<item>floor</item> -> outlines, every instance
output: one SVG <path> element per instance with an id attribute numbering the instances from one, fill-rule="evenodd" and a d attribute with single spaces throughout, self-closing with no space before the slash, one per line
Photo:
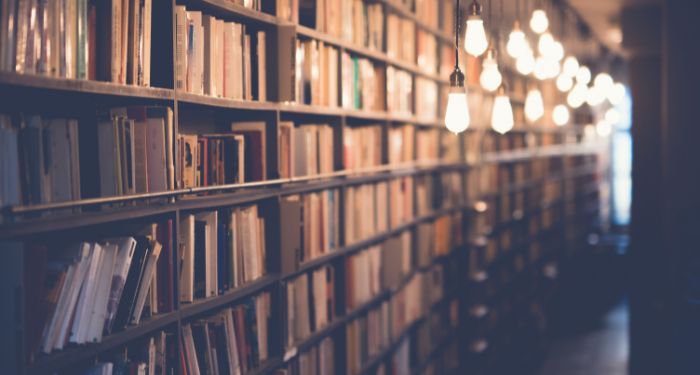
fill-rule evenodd
<path id="1" fill-rule="evenodd" d="M 596 325 L 554 339 L 550 346 L 549 352 L 539 375 L 627 375 L 628 343 L 628 309 L 626 303 L 621 303 L 612 310 Z"/>

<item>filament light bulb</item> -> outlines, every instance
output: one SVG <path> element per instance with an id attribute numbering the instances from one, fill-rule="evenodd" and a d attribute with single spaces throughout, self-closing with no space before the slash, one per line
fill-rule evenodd
<path id="1" fill-rule="evenodd" d="M 524 75 L 528 75 L 532 73 L 535 67 L 536 62 L 532 52 L 528 47 L 521 55 L 516 61 L 516 68 L 518 72 Z"/>
<path id="2" fill-rule="evenodd" d="M 540 34 L 546 31 L 549 25 L 549 22 L 546 13 L 541 9 L 536 9 L 533 13 L 530 20 L 530 27 L 535 33 Z"/>
<path id="3" fill-rule="evenodd" d="M 537 79 L 542 80 L 549 78 L 548 73 L 547 59 L 543 56 L 540 56 L 536 59 L 534 69 L 534 74 Z"/>
<path id="4" fill-rule="evenodd" d="M 445 125 L 448 130 L 455 134 L 465 131 L 470 126 L 470 117 L 467 96 L 467 92 L 464 83 L 465 79 L 464 74 L 460 71 L 457 65 L 450 76 L 450 88 L 445 115 Z"/>
<path id="5" fill-rule="evenodd" d="M 585 66 L 580 66 L 576 74 L 576 79 L 577 83 L 580 83 L 586 85 L 590 82 L 591 78 L 591 72 L 589 68 Z"/>
<path id="6" fill-rule="evenodd" d="M 564 126 L 569 122 L 570 116 L 568 108 L 564 105 L 560 104 L 554 107 L 554 109 L 552 114 L 554 123 L 558 126 Z"/>
<path id="7" fill-rule="evenodd" d="M 514 27 L 509 36 L 509 38 L 506 46 L 507 52 L 512 58 L 518 58 L 524 51 L 526 47 L 526 43 L 525 36 L 524 32 L 520 28 L 519 24 L 517 21 L 514 23 Z"/>
<path id="8" fill-rule="evenodd" d="M 618 82 L 614 84 L 607 94 L 607 97 L 611 104 L 616 105 L 621 104 L 625 96 L 625 92 L 626 90 L 623 84 Z"/>
<path id="9" fill-rule="evenodd" d="M 538 50 L 541 55 L 549 56 L 551 55 L 554 42 L 554 39 L 551 33 L 547 32 L 541 34 L 538 41 Z"/>
<path id="10" fill-rule="evenodd" d="M 610 135 L 612 131 L 612 125 L 604 119 L 601 119 L 596 125 L 596 130 L 597 134 L 601 137 L 606 137 Z"/>
<path id="11" fill-rule="evenodd" d="M 605 119 L 608 123 L 613 124 L 619 124 L 621 119 L 620 113 L 615 108 L 611 108 L 606 111 L 605 115 Z"/>
<path id="12" fill-rule="evenodd" d="M 570 107 L 575 108 L 579 108 L 586 101 L 588 88 L 583 84 L 577 83 L 569 93 L 567 97 L 567 102 Z"/>
<path id="13" fill-rule="evenodd" d="M 505 92 L 505 88 L 502 84 L 498 91 L 498 95 L 495 97 L 492 110 L 491 125 L 493 130 L 501 134 L 504 134 L 511 130 L 514 126 L 513 112 L 510 100 Z"/>
<path id="14" fill-rule="evenodd" d="M 562 70 L 564 74 L 570 77 L 575 77 L 579 69 L 579 64 L 577 59 L 573 56 L 568 56 L 564 61 Z"/>
<path id="15" fill-rule="evenodd" d="M 488 47 L 488 43 L 483 23 L 483 21 L 480 16 L 471 15 L 466 22 L 465 45 L 465 49 L 471 56 L 477 57 L 483 54 Z"/>
<path id="16" fill-rule="evenodd" d="M 527 119 L 530 123 L 533 123 L 541 118 L 544 114 L 544 107 L 542 94 L 539 90 L 535 88 L 528 91 L 526 98 L 524 110 L 525 110 L 525 115 Z"/>
<path id="17" fill-rule="evenodd" d="M 572 77 L 563 72 L 557 77 L 556 83 L 557 89 L 561 92 L 567 92 L 572 89 L 574 82 Z"/>
<path id="18" fill-rule="evenodd" d="M 482 88 L 490 92 L 495 91 L 501 85 L 502 77 L 498 69 L 498 65 L 496 60 L 492 49 L 490 49 L 486 57 L 483 62 L 481 75 L 480 76 L 480 81 Z"/>
<path id="19" fill-rule="evenodd" d="M 614 84 L 612 77 L 608 74 L 604 72 L 603 73 L 599 73 L 595 78 L 594 83 L 594 85 L 599 87 L 602 91 L 606 92 L 612 88 Z"/>
<path id="20" fill-rule="evenodd" d="M 586 102 L 591 106 L 596 106 L 602 104 L 606 97 L 605 92 L 599 87 L 594 85 L 588 89 L 586 98 Z"/>

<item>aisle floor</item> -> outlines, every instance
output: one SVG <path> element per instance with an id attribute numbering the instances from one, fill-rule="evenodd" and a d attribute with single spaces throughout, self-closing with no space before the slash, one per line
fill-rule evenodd
<path id="1" fill-rule="evenodd" d="M 554 339 L 551 345 L 540 375 L 626 375 L 628 359 L 628 308 L 626 303 L 621 303 L 603 318 L 598 326 L 579 332 Z"/>

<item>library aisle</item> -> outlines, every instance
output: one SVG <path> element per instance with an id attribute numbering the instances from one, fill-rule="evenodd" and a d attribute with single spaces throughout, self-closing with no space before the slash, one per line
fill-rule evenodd
<path id="1" fill-rule="evenodd" d="M 26 375 L 226 375 L 477 375 L 610 373 L 619 374 L 699 374 L 700 327 L 699 176 L 697 169 L 696 83 L 700 59 L 691 35 L 700 35 L 695 14 L 678 0 L 0 0 L 0 373 Z"/>

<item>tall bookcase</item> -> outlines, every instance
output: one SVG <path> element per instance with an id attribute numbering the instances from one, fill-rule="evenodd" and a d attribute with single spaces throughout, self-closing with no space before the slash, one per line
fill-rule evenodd
<path id="1" fill-rule="evenodd" d="M 3 309 L 3 326 L 9 328 L 2 342 L 10 374 L 75 373 L 98 361 L 108 360 L 148 336 L 164 330 L 175 339 L 175 358 L 180 359 L 182 327 L 263 292 L 270 292 L 269 359 L 246 373 L 267 375 L 285 367 L 326 338 L 334 340 L 334 373 L 347 373 L 347 326 L 394 299 L 417 275 L 428 275 L 439 267 L 441 298 L 427 300 L 424 307 L 372 355 L 361 360 L 356 373 L 445 373 L 486 372 L 504 364 L 499 358 L 541 343 L 542 330 L 527 331 L 546 315 L 547 299 L 556 285 L 557 265 L 569 258 L 595 229 L 599 203 L 596 177 L 602 175 L 598 149 L 579 125 L 559 129 L 550 124 L 525 125 L 522 113 L 526 85 L 532 84 L 504 65 L 504 74 L 510 83 L 517 126 L 511 133 L 502 136 L 488 130 L 491 96 L 475 86 L 479 66 L 466 58 L 473 126 L 461 136 L 445 131 L 442 119 L 448 81 L 444 66 L 451 69 L 451 63 L 443 60 L 454 50 L 450 24 L 440 28 L 425 23 L 421 16 L 396 0 L 371 1 L 382 5 L 384 20 L 391 14 L 414 24 L 414 41 L 421 32 L 435 38 L 435 68 L 431 73 L 416 62 L 408 62 L 310 28 L 278 19 L 273 13 L 259 12 L 227 0 L 153 0 L 152 35 L 152 88 L 0 72 L 0 112 L 31 112 L 79 119 L 81 134 L 89 134 L 98 110 L 130 105 L 158 105 L 172 108 L 175 136 L 184 122 L 196 129 L 197 118 L 212 119 L 217 124 L 245 121 L 263 121 L 268 135 L 277 135 L 282 121 L 329 124 L 334 128 L 333 172 L 309 177 L 279 178 L 277 136 L 268 136 L 265 149 L 267 181 L 198 188 L 180 188 L 164 192 L 112 197 L 85 194 L 82 200 L 37 205 L 5 207 L 0 228 L 0 241 L 5 252 L 3 296 L 14 309 Z M 77 242 L 84 239 L 130 235 L 137 228 L 153 222 L 172 221 L 171 243 L 177 244 L 184 215 L 257 203 L 271 212 L 265 229 L 266 275 L 222 294 L 188 303 L 175 302 L 174 311 L 155 315 L 103 338 L 99 343 L 75 345 L 44 355 L 29 353 L 24 342 L 32 314 L 24 310 L 25 298 L 27 243 Z M 370 61 L 385 70 L 389 67 L 409 73 L 413 84 L 411 108 L 415 111 L 420 94 L 415 80 L 437 84 L 437 104 L 432 114 L 420 116 L 273 101 L 255 102 L 197 95 L 175 89 L 175 7 L 179 5 L 275 35 L 281 28 L 293 25 L 297 39 L 315 40 Z M 339 188 L 342 195 L 353 187 L 405 178 L 423 179 L 430 197 L 418 197 L 425 190 L 413 189 L 411 201 L 428 200 L 426 212 L 410 212 L 411 219 L 349 244 L 343 238 L 344 218 L 340 214 L 340 244 L 334 251 L 302 264 L 292 273 L 282 273 L 280 200 L 288 196 Z M 452 217 L 459 229 L 450 233 L 450 252 L 436 255 L 419 265 L 417 244 L 412 242 L 410 268 L 397 285 L 391 285 L 352 309 L 345 305 L 347 288 L 343 272 L 350 256 L 409 231 L 415 237 L 421 225 Z M 290 346 L 286 344 L 286 285 L 291 279 L 327 265 L 336 268 L 335 316 L 327 325 Z M 358 171 L 343 170 L 342 129 L 370 124 L 382 126 L 382 166 Z M 410 162 L 389 166 L 387 130 L 408 124 L 418 130 L 434 130 L 437 154 L 430 160 L 416 160 L 415 149 Z M 79 163 L 84 174 L 97 173 L 97 163 L 83 152 Z M 438 20 L 450 19 L 451 0 L 438 3 Z M 451 178 L 457 180 L 457 198 L 447 198 Z M 278 56 L 269 54 L 268 69 L 277 69 Z M 179 361 L 172 366 L 176 373 L 184 372 Z M 173 262 L 174 275 L 180 275 L 179 262 Z M 87 185 L 86 192 L 100 190 Z"/>

